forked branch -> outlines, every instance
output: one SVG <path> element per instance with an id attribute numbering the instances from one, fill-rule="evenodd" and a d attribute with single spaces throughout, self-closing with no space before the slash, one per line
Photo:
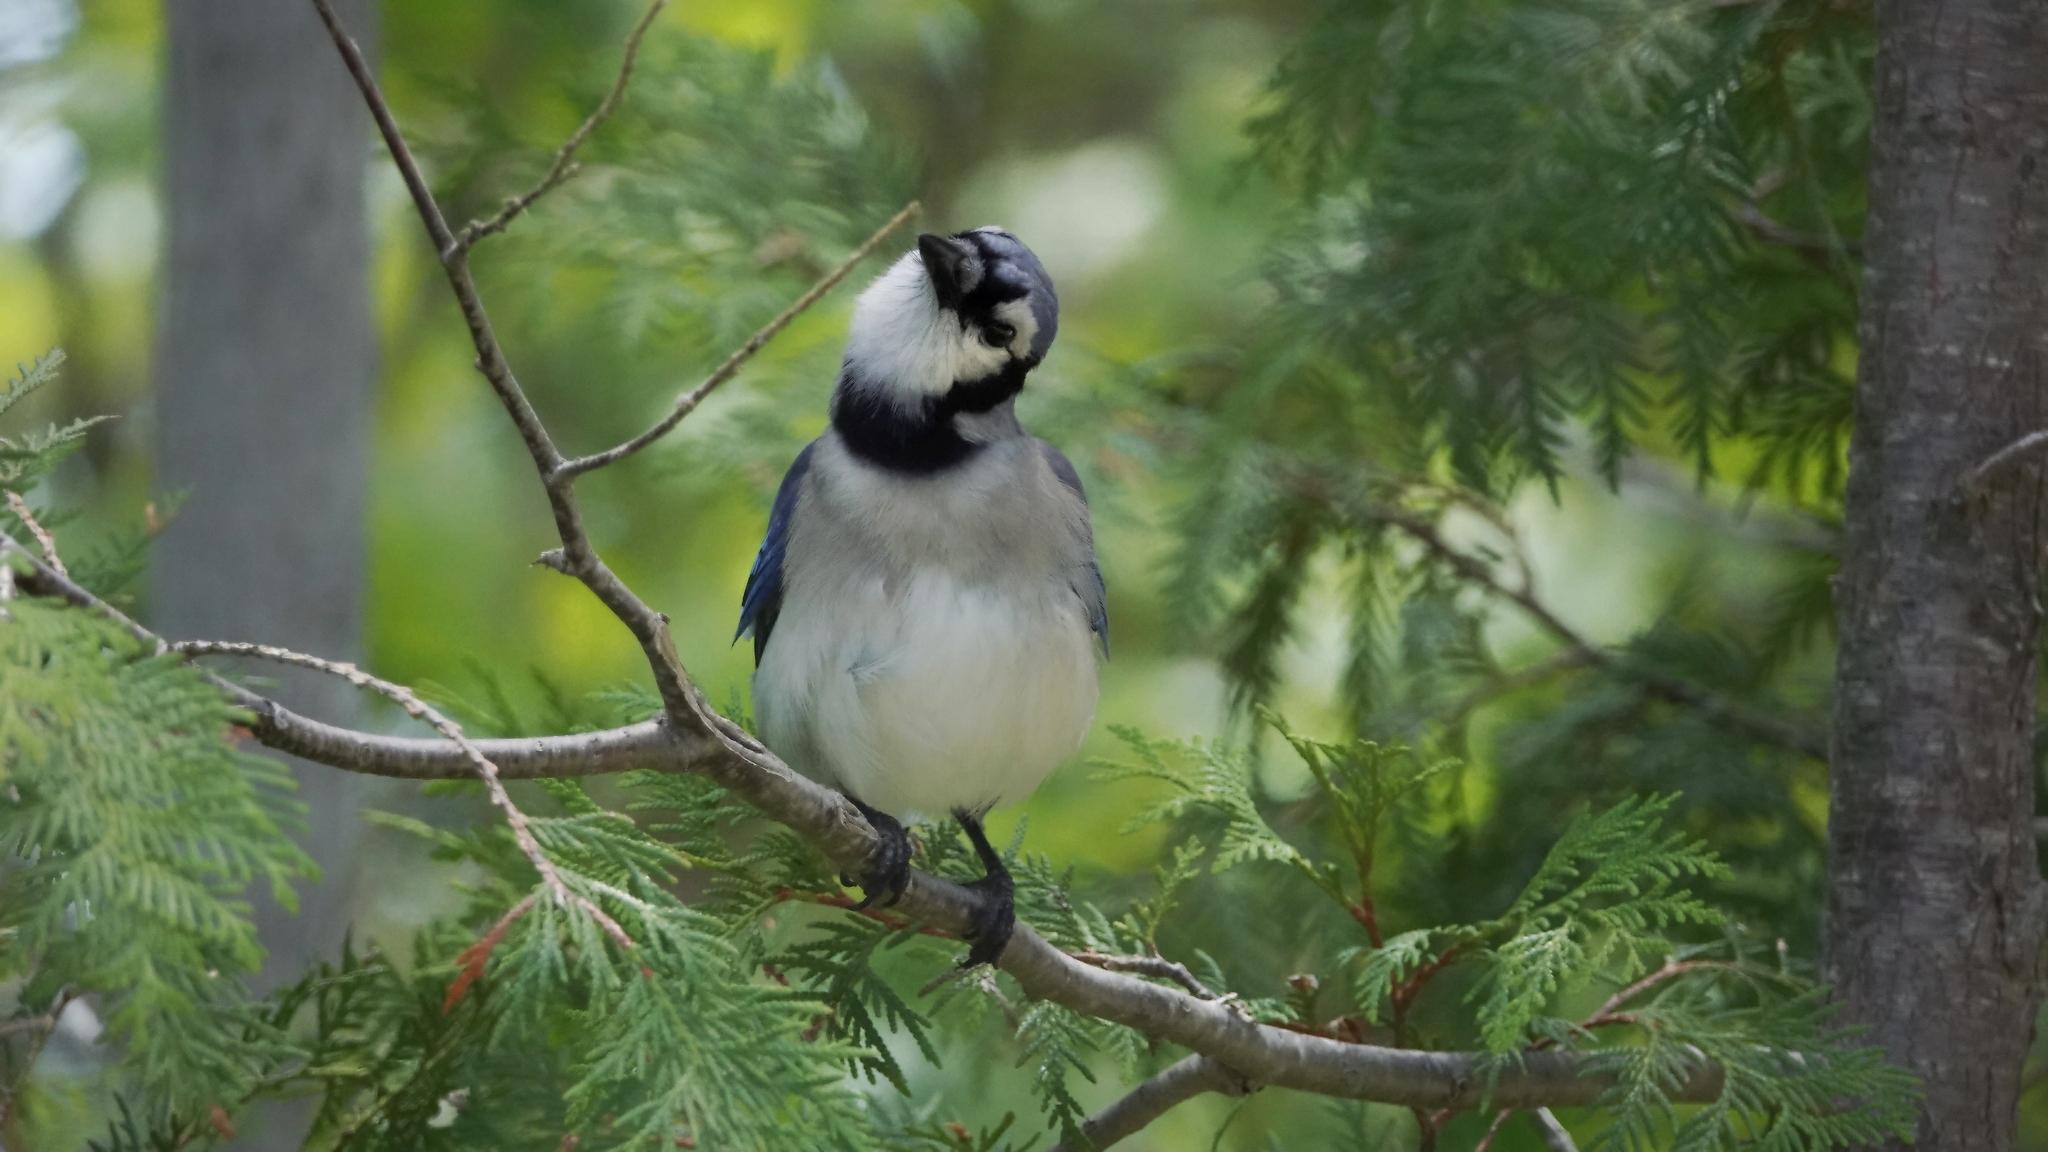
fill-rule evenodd
<path id="1" fill-rule="evenodd" d="M 493 763 L 452 718 L 424 702 L 407 687 L 368 674 L 352 664 L 328 660 L 277 647 L 250 643 L 214 641 L 179 641 L 170 648 L 185 656 L 223 655 L 247 657 L 323 672 L 384 696 L 414 718 L 424 722 L 459 749 L 484 784 L 491 803 L 501 811 L 521 851 L 535 869 L 552 898 L 566 908 L 575 908 L 589 916 L 621 947 L 630 950 L 634 944 L 620 925 L 600 907 L 568 886 L 535 837 L 525 814 L 510 798 Z"/>

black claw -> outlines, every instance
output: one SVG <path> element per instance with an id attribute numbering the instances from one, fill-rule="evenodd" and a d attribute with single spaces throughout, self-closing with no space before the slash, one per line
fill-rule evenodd
<path id="1" fill-rule="evenodd" d="M 857 881 L 863 890 L 863 898 L 854 908 L 860 911 L 878 904 L 883 907 L 894 906 L 901 898 L 909 882 L 912 850 L 909 838 L 901 823 L 892 817 L 849 796 L 851 802 L 877 832 L 879 842 Z M 855 879 L 842 874 L 842 883 L 853 883 Z"/>
<path id="2" fill-rule="evenodd" d="M 980 895 L 965 935 L 971 947 L 959 966 L 963 970 L 997 962 L 1011 938 L 1015 927 L 1014 892 L 1012 879 L 1000 856 L 989 843 L 979 818 L 967 812 L 956 811 L 954 815 L 968 835 L 985 869 L 985 877 L 966 886 Z"/>
<path id="3" fill-rule="evenodd" d="M 993 965 L 999 960 L 1014 931 L 1015 918 L 1012 882 L 1007 871 L 997 871 L 967 886 L 981 896 L 964 937 L 970 942 L 970 949 L 958 966 L 963 969 L 970 969 L 984 964 Z"/>

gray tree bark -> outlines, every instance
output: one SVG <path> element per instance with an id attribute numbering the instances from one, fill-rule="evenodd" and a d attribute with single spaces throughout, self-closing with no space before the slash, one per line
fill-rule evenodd
<path id="1" fill-rule="evenodd" d="M 338 659 L 356 659 L 363 631 L 364 489 L 376 358 L 368 282 L 369 239 L 364 203 L 369 140 L 360 100 L 311 6 L 286 0 L 169 0 L 163 117 L 165 210 L 168 236 L 153 373 L 157 489 L 184 495 L 184 504 L 154 550 L 150 608 L 163 633 L 176 638 L 257 639 Z M 300 797 L 310 808 L 307 846 L 326 873 L 293 917 L 259 895 L 258 924 L 271 958 L 262 979 L 270 984 L 336 952 L 347 923 L 358 833 L 359 783 L 344 774 L 300 763 Z M 280 691 L 316 715 L 347 717 L 354 705 L 349 685 L 311 675 L 280 678 Z M 372 3 L 343 0 L 352 28 L 371 28 Z"/>
<path id="2" fill-rule="evenodd" d="M 1969 503 L 1955 499 L 1963 475 L 1998 449 L 2048 421 L 2048 172 L 2048 5 L 2036 0 L 1878 0 L 1879 47 L 1857 402 L 1846 509 L 1829 835 L 1828 972 L 1852 1019 L 1927 1084 L 1917 1150 L 1995 1152 L 2013 1147 L 2022 1070 L 2041 996 L 2044 903 L 2033 832 L 2035 717 L 2044 490 L 2038 469 L 2015 470 Z"/>

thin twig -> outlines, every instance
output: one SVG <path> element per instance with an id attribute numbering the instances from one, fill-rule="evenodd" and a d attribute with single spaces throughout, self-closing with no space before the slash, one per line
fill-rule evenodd
<path id="1" fill-rule="evenodd" d="M 1727 962 L 1710 960 L 1681 961 L 1668 960 L 1663 966 L 1617 991 L 1588 1017 L 1588 1022 L 1611 1017 L 1622 1008 L 1644 993 L 1682 975 L 1697 971 L 1732 968 Z"/>
<path id="2" fill-rule="evenodd" d="M 26 1085 L 45 1046 L 77 993 L 68 985 L 59 990 L 47 1013 L 34 1019 L 38 1022 L 47 1022 L 45 1026 L 32 1030 L 26 1048 L 13 1063 L 19 1070 L 0 1098 L 0 1131 L 9 1130 L 22 1090 Z"/>
<path id="3" fill-rule="evenodd" d="M 2048 450 L 2048 430 L 2040 430 L 2028 434 L 1999 450 L 1967 473 L 1958 487 L 1958 497 L 1963 500 L 1977 497 L 1986 491 L 1991 481 L 1999 475 L 2022 464 Z"/>
<path id="4" fill-rule="evenodd" d="M 1143 1129 L 1172 1108 L 1192 1098 L 1210 1092 L 1243 1097 L 1257 1087 L 1242 1076 L 1207 1056 L 1193 1055 L 1166 1068 L 1085 1121 L 1082 1128 L 1088 1147 L 1103 1150 Z M 1070 1152 L 1065 1145 L 1056 1145 L 1051 1152 Z"/>
<path id="5" fill-rule="evenodd" d="M 1785 224 L 1768 214 L 1754 200 L 1736 203 L 1732 211 L 1734 219 L 1764 242 L 1792 249 L 1823 263 L 1839 255 L 1846 258 L 1854 258 L 1853 246 L 1841 244 L 1825 235 L 1803 231 Z"/>
<path id="6" fill-rule="evenodd" d="M 36 518 L 22 496 L 17 492 L 10 489 L 5 492 L 5 500 L 9 509 L 35 539 L 46 562 L 57 573 L 68 577 L 68 571 L 61 560 L 53 536 Z"/>
<path id="7" fill-rule="evenodd" d="M 1514 1112 L 1508 1109 L 1503 1109 L 1496 1112 L 1489 1126 L 1481 1138 L 1474 1146 L 1472 1152 L 1489 1152 L 1495 1139 Z"/>
<path id="8" fill-rule="evenodd" d="M 495 764 L 464 733 L 459 724 L 403 686 L 369 674 L 349 663 L 328 660 L 273 646 L 249 643 L 218 641 L 180 641 L 171 646 L 175 651 L 189 656 L 222 655 L 256 658 L 313 670 L 339 677 L 357 686 L 381 694 L 461 748 L 485 786 L 492 804 L 500 809 L 520 849 L 539 874 L 554 899 L 563 906 L 577 908 L 592 918 L 620 947 L 631 950 L 634 942 L 614 919 L 592 900 L 572 890 L 539 844 L 523 811 L 515 804 L 504 787 Z"/>
<path id="9" fill-rule="evenodd" d="M 1159 956 L 1132 955 L 1128 956 L 1105 954 L 1090 949 L 1070 954 L 1077 960 L 1109 971 L 1134 973 L 1174 982 L 1201 1000 L 1216 1000 L 1216 994 L 1193 975 L 1185 965 Z"/>
<path id="10" fill-rule="evenodd" d="M 1546 1147 L 1552 1152 L 1578 1152 L 1577 1146 L 1569 1132 L 1557 1119 L 1548 1107 L 1539 1107 L 1528 1113 L 1538 1128 Z"/>
<path id="11" fill-rule="evenodd" d="M 1826 737 L 1766 711 L 1760 710 L 1693 682 L 1645 665 L 1642 661 L 1597 644 L 1576 630 L 1528 590 L 1510 586 L 1498 578 L 1486 564 L 1451 546 L 1433 522 L 1402 509 L 1376 503 L 1363 509 L 1365 517 L 1391 526 L 1411 537 L 1462 577 L 1498 599 L 1514 604 L 1544 631 L 1576 653 L 1579 659 L 1642 685 L 1656 695 L 1697 710 L 1758 741 L 1795 751 L 1821 761 L 1827 758 Z"/>
<path id="12" fill-rule="evenodd" d="M 330 0 L 311 0 L 365 101 L 440 259 L 448 282 L 462 312 L 477 356 L 476 364 L 520 434 L 546 494 L 563 552 L 562 570 L 580 580 L 632 632 L 648 662 L 668 719 L 680 730 L 723 731 L 691 685 L 672 644 L 667 616 L 649 607 L 600 559 L 586 532 L 574 496 L 571 476 L 557 474 L 565 460 L 510 368 L 494 332 L 469 267 L 466 250 L 459 246 L 358 45 L 349 37 L 334 14 Z"/>
<path id="13" fill-rule="evenodd" d="M 497 213 L 488 219 L 470 221 L 454 240 L 457 249 L 467 251 L 483 238 L 501 232 L 517 217 L 543 196 L 573 177 L 581 168 L 574 161 L 575 154 L 597 128 L 611 116 L 623 99 L 642 40 L 667 1 L 653 0 L 625 40 L 620 66 L 614 82 L 599 104 L 557 151 L 549 168 L 538 183 L 521 195 L 507 199 Z"/>
<path id="14" fill-rule="evenodd" d="M 303 717 L 273 700 L 209 672 L 208 677 L 236 706 L 248 710 L 252 733 L 269 748 L 363 774 L 414 780 L 460 779 L 474 775 L 473 766 L 462 748 L 440 738 L 413 738 L 355 731 Z M 476 740 L 471 742 L 498 766 L 503 779 L 570 778 L 638 770 L 687 771 L 723 746 L 707 736 L 680 739 L 659 719 L 617 728 L 555 736 Z M 171 651 L 169 643 L 117 608 L 58 572 L 6 533 L 0 531 L 0 555 L 19 555 L 29 567 L 20 577 L 22 587 L 31 594 L 59 599 L 108 619 L 156 653 Z M 0 564 L 0 587 L 12 587 L 14 569 Z"/>
<path id="15" fill-rule="evenodd" d="M 669 412 L 650 428 L 613 448 L 563 462 L 556 470 L 556 479 L 569 479 L 610 464 L 642 450 L 672 430 L 722 384 L 737 375 L 747 362 L 799 315 L 815 304 L 883 243 L 885 239 L 921 209 L 918 201 L 912 200 L 878 228 L 846 258 L 730 354 L 703 381 L 676 399 Z"/>

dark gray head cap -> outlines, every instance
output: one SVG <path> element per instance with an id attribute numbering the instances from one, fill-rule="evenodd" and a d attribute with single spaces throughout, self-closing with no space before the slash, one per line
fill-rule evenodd
<path id="1" fill-rule="evenodd" d="M 924 234 L 918 237 L 918 250 L 941 306 L 977 324 L 987 319 L 997 305 L 1021 299 L 1027 300 L 1037 327 L 1028 357 L 1035 363 L 1045 355 L 1057 333 L 1058 305 L 1051 278 L 1035 254 L 1008 232 L 998 227 L 985 227 L 950 235 Z"/>
<path id="2" fill-rule="evenodd" d="M 992 278 L 1025 288 L 1038 329 L 1030 353 L 1034 360 L 1043 358 L 1056 336 L 1058 324 L 1058 301 L 1052 279 L 1037 256 L 1011 233 L 999 227 L 987 226 L 960 235 L 981 247 L 992 271 Z"/>

